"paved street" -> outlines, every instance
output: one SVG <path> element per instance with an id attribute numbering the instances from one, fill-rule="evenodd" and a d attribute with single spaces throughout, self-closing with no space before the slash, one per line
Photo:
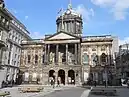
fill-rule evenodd
<path id="1" fill-rule="evenodd" d="M 52 93 L 48 95 L 42 97 L 88 97 L 89 92 L 90 91 L 83 88 L 79 88 L 77 87 L 75 88 L 67 89 L 63 90 L 59 90 Z"/>

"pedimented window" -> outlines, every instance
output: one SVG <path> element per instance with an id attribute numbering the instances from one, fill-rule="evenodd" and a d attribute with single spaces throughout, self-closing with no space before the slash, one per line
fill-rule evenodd
<path id="1" fill-rule="evenodd" d="M 106 49 L 105 45 L 104 47 L 103 45 L 101 48 L 101 51 L 105 51 Z"/>
<path id="2" fill-rule="evenodd" d="M 89 63 L 89 55 L 86 54 L 88 53 L 84 53 L 83 56 L 83 64 L 86 65 Z"/>
<path id="3" fill-rule="evenodd" d="M 104 53 L 102 53 L 101 58 L 101 62 L 104 63 L 105 63 L 107 59 L 107 55 Z"/>
<path id="4" fill-rule="evenodd" d="M 98 55 L 97 57 L 96 53 L 93 53 L 91 56 L 93 66 L 97 65 L 98 61 Z"/>

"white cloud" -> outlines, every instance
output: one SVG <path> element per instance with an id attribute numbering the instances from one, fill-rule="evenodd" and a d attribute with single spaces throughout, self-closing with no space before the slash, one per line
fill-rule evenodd
<path id="1" fill-rule="evenodd" d="M 30 16 L 25 16 L 25 20 L 27 20 L 29 17 Z"/>
<path id="2" fill-rule="evenodd" d="M 119 45 L 120 45 L 124 44 L 129 43 L 129 37 L 124 38 L 123 40 L 119 40 Z"/>
<path id="3" fill-rule="evenodd" d="M 85 23 L 87 23 L 91 18 L 92 17 L 94 16 L 94 11 L 91 7 L 91 9 L 87 9 L 83 4 L 81 4 L 76 7 L 78 8 L 75 8 L 76 11 L 82 15 Z"/>
<path id="4" fill-rule="evenodd" d="M 112 12 L 114 16 L 115 19 L 117 20 L 121 20 L 125 19 L 128 14 L 129 4 L 129 0 L 91 0 L 92 3 L 98 6 L 103 7 L 107 7 L 111 10 L 109 11 Z"/>

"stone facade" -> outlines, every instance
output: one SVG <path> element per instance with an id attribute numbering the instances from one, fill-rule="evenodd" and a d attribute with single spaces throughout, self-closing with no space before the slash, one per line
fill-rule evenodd
<path id="1" fill-rule="evenodd" d="M 89 36 L 83 37 L 82 34 L 82 24 L 83 24 L 81 15 L 76 12 L 70 7 L 68 7 L 68 8 L 62 15 L 58 17 L 56 21 L 57 27 L 57 33 L 56 33 L 52 35 L 46 35 L 45 39 L 40 39 L 36 40 L 34 39 L 30 41 L 23 41 L 22 44 L 23 49 L 22 50 L 21 62 L 20 69 L 19 80 L 23 83 L 38 83 L 46 85 L 51 83 L 49 82 L 53 79 L 54 79 L 56 83 L 58 79 L 63 84 L 79 84 L 90 81 L 97 81 L 98 84 L 103 84 L 103 81 L 105 81 L 107 76 L 109 79 L 106 80 L 111 80 L 115 70 L 113 60 L 113 51 L 112 47 L 113 43 L 113 37 L 109 35 L 101 36 Z"/>
<path id="2" fill-rule="evenodd" d="M 2 75 L 6 75 L 5 74 L 4 70 L 5 72 L 4 64 L 6 56 L 4 55 L 7 53 L 5 53 L 7 49 L 7 40 L 8 36 L 7 38 L 9 30 L 9 26 L 11 19 L 11 18 L 8 13 L 6 9 L 5 10 L 5 5 L 3 0 L 0 0 L 0 77 L 1 75 L 0 82 L 0 86 L 1 88 L 1 84 L 3 80 L 3 79 L 6 77 Z"/>

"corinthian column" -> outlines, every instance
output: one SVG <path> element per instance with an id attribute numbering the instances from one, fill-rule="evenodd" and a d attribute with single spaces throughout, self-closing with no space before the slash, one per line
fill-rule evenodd
<path id="1" fill-rule="evenodd" d="M 58 64 L 58 55 L 59 45 L 57 43 L 56 48 L 56 64 Z"/>
<path id="2" fill-rule="evenodd" d="M 50 44 L 48 44 L 48 49 L 47 56 L 48 64 L 50 61 Z"/>
<path id="3" fill-rule="evenodd" d="M 75 44 L 75 54 L 74 61 L 75 59 L 75 64 L 77 64 L 77 44 Z"/>
<path id="4" fill-rule="evenodd" d="M 46 57 L 47 53 L 46 55 L 47 45 L 45 43 L 45 47 L 44 56 L 44 61 L 46 66 L 47 62 L 47 55 Z"/>
<path id="5" fill-rule="evenodd" d="M 68 44 L 66 44 L 66 64 L 68 64 Z"/>
<path id="6" fill-rule="evenodd" d="M 81 64 L 81 44 L 78 44 L 78 64 Z"/>

